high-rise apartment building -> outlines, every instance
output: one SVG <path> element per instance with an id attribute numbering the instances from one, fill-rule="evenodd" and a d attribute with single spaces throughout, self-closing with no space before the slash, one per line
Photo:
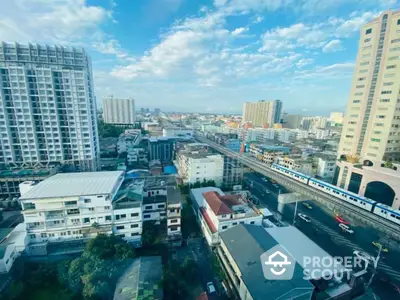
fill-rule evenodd
<path id="1" fill-rule="evenodd" d="M 243 117 L 242 122 L 251 122 L 253 126 L 264 127 L 273 127 L 274 124 L 280 122 L 282 110 L 282 101 L 278 100 L 272 101 L 266 101 L 262 100 L 257 102 L 245 102 L 243 106 Z"/>
<path id="2" fill-rule="evenodd" d="M 136 119 L 135 110 L 135 103 L 134 99 L 130 98 L 124 99 L 115 98 L 112 96 L 103 98 L 103 105 L 104 121 L 107 123 L 125 125 L 130 125 L 134 124 Z"/>
<path id="3" fill-rule="evenodd" d="M 30 44 L 26 45 L 1 42 L 0 47 L 0 162 L 9 165 L 27 167 L 46 165 L 53 163 L 62 163 L 74 165 L 77 170 L 98 170 L 99 146 L 96 113 L 96 105 L 93 87 L 92 71 L 90 58 L 83 49 L 44 45 Z"/>
<path id="4" fill-rule="evenodd" d="M 362 27 L 360 34 L 359 47 L 352 85 L 346 111 L 341 139 L 338 151 L 338 157 L 348 154 L 360 156 L 364 161 L 399 161 L 400 157 L 400 102 L 399 98 L 400 78 L 400 11 L 395 12 L 387 11 L 382 14 Z"/>

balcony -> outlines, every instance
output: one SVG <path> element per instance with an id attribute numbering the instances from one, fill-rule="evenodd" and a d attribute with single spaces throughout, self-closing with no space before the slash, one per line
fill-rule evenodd
<path id="1" fill-rule="evenodd" d="M 170 218 L 180 218 L 181 216 L 180 211 L 178 212 L 172 212 L 168 211 L 167 213 L 167 217 Z"/>
<path id="2" fill-rule="evenodd" d="M 46 216 L 46 220 L 51 220 L 64 219 L 65 215 L 64 213 L 59 213 L 55 214 L 56 213 L 52 214 L 47 214 Z"/>

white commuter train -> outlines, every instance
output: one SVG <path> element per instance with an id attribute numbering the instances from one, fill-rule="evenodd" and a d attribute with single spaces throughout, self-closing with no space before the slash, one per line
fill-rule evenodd
<path id="1" fill-rule="evenodd" d="M 281 166 L 277 164 L 272 164 L 271 168 L 276 171 L 295 180 L 311 186 L 316 189 L 320 190 L 353 205 L 400 225 L 400 211 L 383 204 L 376 201 L 359 195 L 349 191 L 345 190 L 333 185 L 298 172 L 289 169 Z"/>

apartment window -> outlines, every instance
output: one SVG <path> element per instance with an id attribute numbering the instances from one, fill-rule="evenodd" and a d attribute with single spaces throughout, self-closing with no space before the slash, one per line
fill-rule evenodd
<path id="1" fill-rule="evenodd" d="M 131 228 L 137 228 L 140 226 L 137 224 L 131 224 Z"/>
<path id="2" fill-rule="evenodd" d="M 347 135 L 344 137 L 349 138 L 353 138 L 355 136 L 351 135 Z"/>
<path id="3" fill-rule="evenodd" d="M 384 91 L 382 91 L 381 94 L 392 94 L 392 91 L 386 90 Z"/>
<path id="4" fill-rule="evenodd" d="M 364 85 L 356 85 L 356 88 L 364 88 L 366 86 Z"/>
<path id="5" fill-rule="evenodd" d="M 391 40 L 392 45 L 394 43 L 400 42 L 400 39 L 395 39 Z"/>
<path id="6" fill-rule="evenodd" d="M 41 233 L 41 238 L 47 238 L 47 234 L 45 233 Z"/>
<path id="7" fill-rule="evenodd" d="M 105 206 L 105 208 L 104 206 L 105 210 L 110 210 L 110 206 Z"/>
<path id="8" fill-rule="evenodd" d="M 94 211 L 96 209 L 92 208 L 88 208 L 89 211 Z"/>
<path id="9" fill-rule="evenodd" d="M 122 219 L 126 218 L 126 214 L 122 214 L 120 215 L 116 215 L 116 220 Z"/>
<path id="10" fill-rule="evenodd" d="M 151 217 L 149 214 L 147 214 L 142 216 L 144 217 L 142 218 L 147 219 Z"/>
<path id="11" fill-rule="evenodd" d="M 389 61 L 396 60 L 400 57 L 398 56 L 391 56 L 393 57 L 389 57 L 388 60 Z"/>
<path id="12" fill-rule="evenodd" d="M 390 102 L 390 99 L 380 99 L 380 102 L 386 102 L 384 103 Z"/>
<path id="13" fill-rule="evenodd" d="M 36 237 L 36 235 L 35 234 L 31 234 L 29 235 L 30 239 L 35 239 Z"/>
<path id="14" fill-rule="evenodd" d="M 250 224 L 255 224 L 255 221 L 251 221 Z"/>
<path id="15" fill-rule="evenodd" d="M 385 82 L 384 81 L 383 86 L 391 86 L 395 83 L 391 82 Z"/>
<path id="16" fill-rule="evenodd" d="M 145 209 L 152 209 L 152 205 L 147 205 L 146 204 Z"/>
<path id="17" fill-rule="evenodd" d="M 385 125 L 382 123 L 375 123 L 375 126 L 378 127 L 382 127 Z"/>
<path id="18" fill-rule="evenodd" d="M 377 115 L 376 118 L 380 119 L 384 119 L 386 117 L 383 115 Z"/>
<path id="19" fill-rule="evenodd" d="M 373 134 L 381 134 L 383 132 L 379 131 L 373 131 Z"/>
<path id="20" fill-rule="evenodd" d="M 91 203 L 91 199 L 84 199 L 84 203 L 89 204 L 87 203 Z"/>
<path id="21" fill-rule="evenodd" d="M 171 223 L 177 223 L 179 221 L 176 219 L 174 219 L 169 222 Z"/>
<path id="22" fill-rule="evenodd" d="M 369 61 L 364 61 L 366 62 L 362 62 L 361 61 L 360 66 L 364 66 L 369 64 Z"/>
<path id="23" fill-rule="evenodd" d="M 370 29 L 367 29 L 365 34 L 371 34 L 372 32 L 372 28 L 368 28 Z"/>
<path id="24" fill-rule="evenodd" d="M 374 142 L 380 142 L 381 140 L 380 139 L 372 138 L 371 137 L 371 141 Z"/>
<path id="25" fill-rule="evenodd" d="M 118 230 L 121 230 L 125 228 L 122 224 L 121 226 L 116 226 L 117 231 Z"/>
<path id="26" fill-rule="evenodd" d="M 397 25 L 400 25 L 400 19 L 397 20 Z"/>
<path id="27" fill-rule="evenodd" d="M 358 96 L 364 95 L 363 94 L 363 92 L 358 92 L 353 95 Z"/>
<path id="28" fill-rule="evenodd" d="M 222 230 L 228 229 L 227 228 L 227 226 L 222 226 Z"/>
<path id="29" fill-rule="evenodd" d="M 390 78 L 395 76 L 395 74 L 393 73 L 389 73 L 391 74 L 386 74 L 385 73 L 384 78 Z"/>
<path id="30" fill-rule="evenodd" d="M 136 232 L 135 233 L 131 233 L 131 236 L 137 236 L 141 234 L 137 232 Z"/>
<path id="31" fill-rule="evenodd" d="M 90 219 L 88 218 L 84 218 L 83 221 L 83 223 L 89 223 L 90 221 Z"/>
<path id="32" fill-rule="evenodd" d="M 138 217 L 139 215 L 139 213 L 133 213 L 132 212 L 131 217 Z"/>
<path id="33" fill-rule="evenodd" d="M 366 43 L 371 41 L 371 38 L 366 38 L 368 39 L 364 39 L 365 44 Z"/>
<path id="34" fill-rule="evenodd" d="M 369 72 L 368 71 L 368 69 L 363 69 L 358 72 L 361 74 Z"/>
<path id="35" fill-rule="evenodd" d="M 164 204 L 160 204 L 159 203 L 158 208 L 164 208 Z"/>
<path id="36" fill-rule="evenodd" d="M 396 65 L 389 65 L 385 68 L 388 69 L 392 69 L 396 68 Z"/>
<path id="37" fill-rule="evenodd" d="M 362 77 L 358 78 L 358 81 L 363 81 L 367 78 L 365 77 Z"/>
<path id="38" fill-rule="evenodd" d="M 360 100 L 353 100 L 353 103 L 360 103 Z"/>

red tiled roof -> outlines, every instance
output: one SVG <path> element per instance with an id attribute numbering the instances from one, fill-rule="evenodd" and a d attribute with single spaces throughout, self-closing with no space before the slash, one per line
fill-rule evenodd
<path id="1" fill-rule="evenodd" d="M 209 228 L 212 233 L 213 233 L 217 232 L 216 228 L 207 212 L 205 208 L 201 207 L 200 209 L 201 213 Z"/>
<path id="2" fill-rule="evenodd" d="M 206 292 L 203 292 L 203 293 L 199 295 L 196 299 L 197 300 L 208 300 L 208 296 Z"/>
<path id="3" fill-rule="evenodd" d="M 203 193 L 203 195 L 208 204 L 216 216 L 217 215 L 221 215 L 234 213 L 232 209 L 226 204 L 218 193 L 214 191 L 211 191 Z"/>

